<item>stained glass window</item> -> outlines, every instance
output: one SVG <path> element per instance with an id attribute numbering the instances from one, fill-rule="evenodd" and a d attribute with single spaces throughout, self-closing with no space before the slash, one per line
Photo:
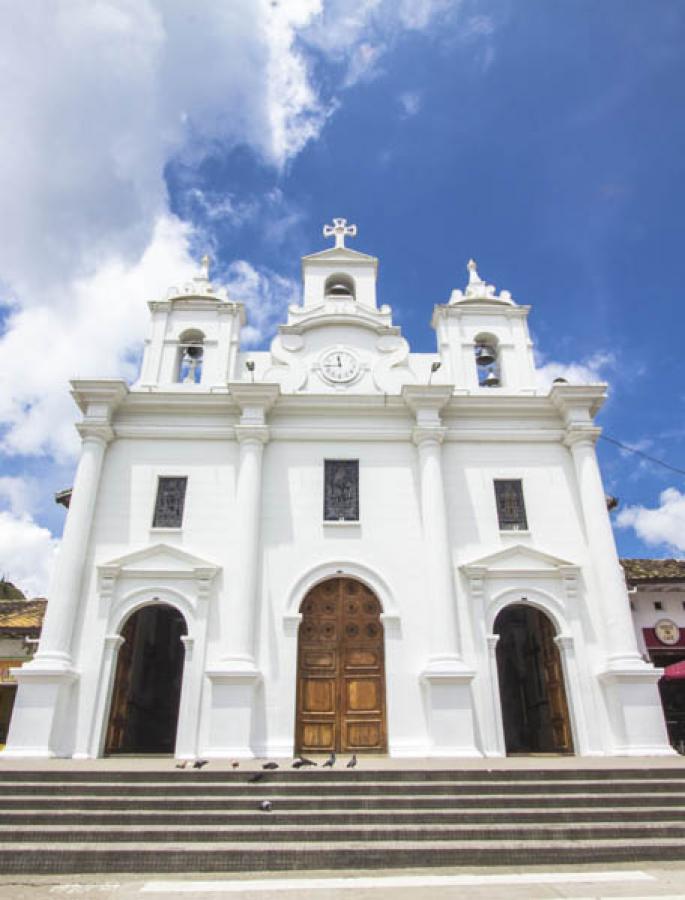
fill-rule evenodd
<path id="1" fill-rule="evenodd" d="M 359 460 L 324 460 L 324 521 L 359 521 Z"/>
<path id="2" fill-rule="evenodd" d="M 498 518 L 500 530 L 528 530 L 521 480 L 495 480 L 494 483 Z"/>
<path id="3" fill-rule="evenodd" d="M 158 487 L 153 522 L 153 527 L 181 527 L 183 516 L 184 504 L 187 481 L 187 477 L 159 477 Z"/>

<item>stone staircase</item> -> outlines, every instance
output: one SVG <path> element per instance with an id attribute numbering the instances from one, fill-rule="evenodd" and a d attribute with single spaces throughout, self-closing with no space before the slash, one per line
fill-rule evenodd
<path id="1" fill-rule="evenodd" d="M 248 771 L 221 771 L 218 761 L 203 770 L 174 770 L 169 760 L 170 771 L 1 771 L 0 873 L 146 872 L 156 873 L 378 868 L 477 865 L 519 865 L 685 859 L 685 767 L 575 770 L 365 770 L 363 761 L 357 770 L 279 770 L 250 785 Z M 264 798 L 273 802 L 270 813 L 258 809 Z"/>

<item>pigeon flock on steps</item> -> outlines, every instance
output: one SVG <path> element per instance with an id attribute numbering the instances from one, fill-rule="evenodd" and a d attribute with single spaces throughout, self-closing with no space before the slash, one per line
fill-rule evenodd
<path id="1" fill-rule="evenodd" d="M 262 771 L 254 773 L 248 777 L 247 782 L 252 784 L 262 781 L 266 772 L 278 769 L 280 765 L 274 761 L 268 761 L 262 765 Z M 196 759 L 195 761 L 184 760 L 176 764 L 176 768 L 181 769 L 191 768 L 200 770 L 210 762 L 204 759 Z M 306 767 L 314 767 L 318 765 L 315 761 L 299 755 L 292 761 L 292 768 L 298 769 Z M 323 764 L 322 768 L 334 768 L 337 758 L 334 750 Z M 263 812 L 270 812 L 274 806 L 271 800 L 265 799 L 260 802 L 259 809 Z M 347 763 L 346 768 L 351 769 L 357 767 L 357 757 L 354 753 Z M 239 760 L 232 760 L 230 764 L 233 769 L 239 768 Z"/>

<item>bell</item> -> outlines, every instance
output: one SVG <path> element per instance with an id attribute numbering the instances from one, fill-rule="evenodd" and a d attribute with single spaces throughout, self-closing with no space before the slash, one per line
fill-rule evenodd
<path id="1" fill-rule="evenodd" d="M 200 346 L 189 346 L 185 348 L 185 353 L 188 358 L 196 360 L 201 358 L 203 354 L 203 348 Z"/>
<path id="2" fill-rule="evenodd" d="M 489 345 L 484 344 L 476 347 L 475 353 L 477 364 L 481 366 L 485 366 L 490 365 L 496 361 L 496 356 L 493 350 Z"/>
<path id="3" fill-rule="evenodd" d="M 489 387 L 494 387 L 500 385 L 500 379 L 494 371 L 490 371 L 484 381 L 482 386 Z"/>
<path id="4" fill-rule="evenodd" d="M 351 292 L 349 286 L 343 283 L 333 283 L 329 288 L 327 292 L 327 296 L 342 297 L 347 297 L 351 296 Z"/>

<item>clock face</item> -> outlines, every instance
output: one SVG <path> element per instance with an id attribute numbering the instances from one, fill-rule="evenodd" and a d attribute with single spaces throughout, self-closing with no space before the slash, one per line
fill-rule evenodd
<path id="1" fill-rule="evenodd" d="M 357 376 L 360 367 L 357 359 L 354 354 L 347 350 L 343 349 L 335 349 L 327 352 L 321 360 L 321 371 L 325 379 L 332 383 L 341 384 L 352 381 Z"/>

